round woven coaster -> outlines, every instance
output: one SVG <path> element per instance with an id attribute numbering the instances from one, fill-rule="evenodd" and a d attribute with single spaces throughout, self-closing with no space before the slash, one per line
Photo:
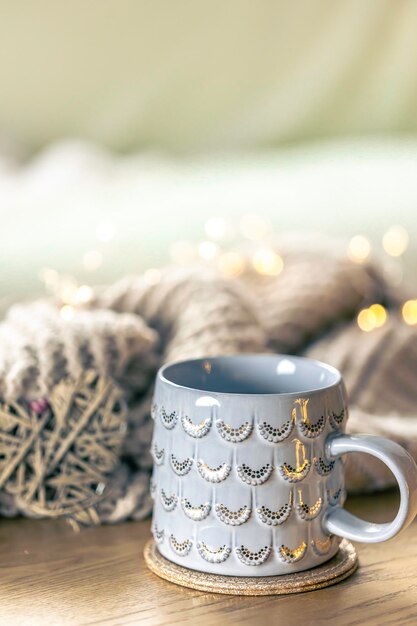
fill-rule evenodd
<path id="1" fill-rule="evenodd" d="M 226 576 L 204 573 L 174 564 L 161 555 L 156 547 L 154 540 L 150 539 L 145 546 L 144 553 L 145 562 L 151 571 L 160 577 L 178 585 L 207 592 L 236 595 L 278 595 L 298 593 L 320 589 L 338 583 L 354 573 L 358 565 L 358 559 L 356 551 L 353 545 L 345 539 L 341 542 L 338 553 L 329 561 L 315 568 L 301 572 L 287 575 L 259 577 L 246 577 Z"/>

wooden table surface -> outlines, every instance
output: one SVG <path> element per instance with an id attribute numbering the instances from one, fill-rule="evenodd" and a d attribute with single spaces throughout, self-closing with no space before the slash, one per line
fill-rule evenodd
<path id="1" fill-rule="evenodd" d="M 398 537 L 384 544 L 370 545 L 359 544 L 360 568 L 351 578 L 330 588 L 298 595 L 274 597 L 238 597 L 203 593 L 179 587 L 158 578 L 147 570 L 142 557 L 143 546 L 149 537 L 149 521 L 85 529 L 76 534 L 64 521 L 36 521 L 20 520 L 0 520 L 0 560 L 2 571 L 0 590 L 0 624 L 5 626 L 58 625 L 133 625 L 195 624 L 199 626 L 223 626 L 227 624 L 304 626 L 313 625 L 345 626 L 364 625 L 387 626 L 417 624 L 417 526 L 416 522 Z M 398 501 L 395 493 L 350 499 L 349 509 L 373 521 L 387 521 L 392 517 Z"/>

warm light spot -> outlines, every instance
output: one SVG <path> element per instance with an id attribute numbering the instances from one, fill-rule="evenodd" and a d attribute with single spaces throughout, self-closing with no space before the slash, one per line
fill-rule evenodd
<path id="1" fill-rule="evenodd" d="M 92 298 L 93 294 L 93 292 L 92 288 L 88 285 L 83 285 L 79 287 L 78 287 L 76 295 L 76 301 L 79 303 L 85 303 L 89 302 Z"/>
<path id="2" fill-rule="evenodd" d="M 62 303 L 67 304 L 73 304 L 76 300 L 77 292 L 78 288 L 75 282 L 67 279 L 63 281 L 60 287 L 59 292 L 60 299 Z"/>
<path id="3" fill-rule="evenodd" d="M 412 299 L 414 300 L 409 300 L 405 302 L 402 308 L 402 313 L 404 321 L 409 325 L 413 325 L 417 324 L 417 299 Z"/>
<path id="4" fill-rule="evenodd" d="M 267 248 L 258 250 L 253 256 L 252 261 L 254 269 L 259 273 L 265 275 L 272 276 L 276 276 L 282 271 L 283 267 L 283 261 L 281 257 L 272 250 Z"/>
<path id="5" fill-rule="evenodd" d="M 212 364 L 209 360 L 205 360 L 203 363 L 203 368 L 207 374 L 210 374 L 212 369 Z"/>
<path id="6" fill-rule="evenodd" d="M 172 259 L 174 263 L 181 264 L 187 264 L 191 262 L 195 259 L 196 251 L 195 246 L 189 242 L 185 241 L 178 241 L 171 244 L 170 254 Z"/>
<path id="7" fill-rule="evenodd" d="M 60 316 L 66 321 L 73 319 L 75 313 L 74 309 L 71 305 L 65 304 L 67 305 L 62 306 L 60 310 Z"/>
<path id="8" fill-rule="evenodd" d="M 376 318 L 375 314 L 369 309 L 364 309 L 359 312 L 357 319 L 357 323 L 359 327 L 362 331 L 369 332 L 375 329 L 377 325 Z"/>
<path id="9" fill-rule="evenodd" d="M 404 227 L 400 226 L 392 226 L 384 235 L 382 240 L 382 244 L 385 252 L 391 256 L 396 257 L 400 256 L 404 253 L 408 246 L 409 241 L 409 237 L 408 233 Z"/>
<path id="10" fill-rule="evenodd" d="M 387 312 L 385 308 L 380 304 L 374 304 L 369 307 L 369 311 L 374 315 L 375 319 L 375 327 L 380 327 L 384 325 L 387 319 Z"/>
<path id="11" fill-rule="evenodd" d="M 243 272 L 245 268 L 245 264 L 244 260 L 242 256 L 236 252 L 231 251 L 223 254 L 219 257 L 218 262 L 218 267 L 225 277 L 234 277 L 238 276 Z"/>
<path id="12" fill-rule="evenodd" d="M 369 257 L 371 250 L 371 246 L 369 240 L 365 237 L 361 235 L 356 235 L 350 240 L 348 248 L 348 254 L 350 259 L 358 263 L 362 263 Z"/>
<path id="13" fill-rule="evenodd" d="M 144 276 L 145 282 L 149 285 L 155 285 L 159 283 L 161 278 L 161 272 L 159 269 L 155 268 L 149 268 L 144 272 Z"/>
<path id="14" fill-rule="evenodd" d="M 88 271 L 95 271 L 100 268 L 103 263 L 103 256 L 101 252 L 97 250 L 90 250 L 84 254 L 83 258 L 83 262 L 84 268 Z"/>
<path id="15" fill-rule="evenodd" d="M 200 243 L 198 249 L 199 255 L 203 260 L 208 261 L 214 260 L 218 254 L 219 250 L 218 245 L 213 242 L 209 241 L 205 241 Z"/>
<path id="16" fill-rule="evenodd" d="M 243 237 L 252 241 L 259 241 L 265 238 L 268 232 L 268 225 L 266 221 L 261 217 L 255 214 L 248 214 L 243 216 L 240 222 L 240 231 Z"/>
<path id="17" fill-rule="evenodd" d="M 55 270 L 51 268 L 45 268 L 40 271 L 39 276 L 42 282 L 48 287 L 54 287 L 58 284 L 59 280 L 59 273 Z"/>
<path id="18" fill-rule="evenodd" d="M 227 224 L 223 218 L 217 217 L 212 217 L 207 220 L 204 227 L 206 235 L 210 239 L 216 240 L 221 240 L 226 236 L 227 230 Z"/>
<path id="19" fill-rule="evenodd" d="M 107 242 L 111 241 L 114 237 L 115 233 L 115 229 L 113 223 L 109 221 L 105 221 L 100 223 L 97 227 L 96 232 L 97 239 L 102 242 Z"/>

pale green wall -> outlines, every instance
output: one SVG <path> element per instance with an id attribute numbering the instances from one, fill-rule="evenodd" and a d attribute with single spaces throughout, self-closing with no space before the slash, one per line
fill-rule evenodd
<path id="1" fill-rule="evenodd" d="M 196 150 L 259 148 L 316 136 L 417 131 L 417 2 L 413 0 L 215 0 L 69 0 L 0 0 L 0 135 L 19 142 L 30 151 L 62 137 L 84 136 L 120 150 L 151 148 L 184 152 Z"/>

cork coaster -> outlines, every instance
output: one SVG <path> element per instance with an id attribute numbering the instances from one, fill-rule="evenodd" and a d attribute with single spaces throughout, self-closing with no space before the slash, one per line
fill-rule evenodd
<path id="1" fill-rule="evenodd" d="M 145 545 L 144 554 L 145 562 L 151 571 L 160 577 L 181 586 L 212 593 L 255 596 L 260 595 L 279 595 L 299 593 L 316 590 L 336 584 L 354 573 L 358 565 L 358 559 L 356 551 L 353 545 L 345 539 L 341 542 L 338 553 L 327 562 L 317 567 L 302 572 L 276 576 L 254 577 L 246 577 L 226 576 L 204 573 L 174 564 L 160 554 L 152 538 Z"/>

